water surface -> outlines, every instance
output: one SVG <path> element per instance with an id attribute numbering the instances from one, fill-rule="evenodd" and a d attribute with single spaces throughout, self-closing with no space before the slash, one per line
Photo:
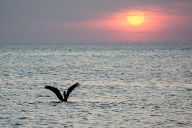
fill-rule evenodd
<path id="1" fill-rule="evenodd" d="M 82 44 L 76 45 L 21 45 L 6 45 L 0 44 L 0 127 L 79 127 L 85 128 L 88 127 L 120 127 L 139 128 L 143 127 L 150 128 L 168 127 L 187 128 L 192 127 L 192 44 L 133 44 L 93 45 Z M 58 100 L 56 96 L 48 90 L 44 89 L 44 85 L 50 85 L 58 88 L 63 91 L 76 82 L 82 84 L 72 92 L 68 103 L 56 103 Z"/>

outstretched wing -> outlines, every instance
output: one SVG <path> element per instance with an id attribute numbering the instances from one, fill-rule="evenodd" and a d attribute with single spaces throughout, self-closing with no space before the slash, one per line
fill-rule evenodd
<path id="1" fill-rule="evenodd" d="M 49 89 L 50 91 L 54 92 L 60 101 L 63 101 L 63 98 L 60 92 L 57 88 L 50 86 L 46 85 L 45 88 L 45 89 Z"/>
<path id="2" fill-rule="evenodd" d="M 67 93 L 65 98 L 67 99 L 70 94 L 74 89 L 80 85 L 78 82 L 76 83 L 70 87 L 68 88 Z"/>

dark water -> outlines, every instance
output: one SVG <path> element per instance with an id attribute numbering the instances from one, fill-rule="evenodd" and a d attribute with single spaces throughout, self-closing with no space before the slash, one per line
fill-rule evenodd
<path id="1" fill-rule="evenodd" d="M 140 44 L 86 45 L 84 44 L 74 45 L 7 45 L 0 44 L 0 127 L 80 127 L 84 128 L 89 127 L 111 127 L 148 128 L 156 128 L 165 127 L 170 128 L 174 127 L 181 128 L 192 128 L 192 44 Z M 76 82 L 82 84 L 72 92 L 68 103 L 56 103 L 58 100 L 52 92 L 44 89 L 44 85 L 50 85 L 58 88 L 63 91 Z"/>

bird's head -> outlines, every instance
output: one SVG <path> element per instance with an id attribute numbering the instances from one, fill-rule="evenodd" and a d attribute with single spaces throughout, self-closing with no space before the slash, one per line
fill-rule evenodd
<path id="1" fill-rule="evenodd" d="M 63 91 L 63 96 L 66 97 L 66 91 Z"/>

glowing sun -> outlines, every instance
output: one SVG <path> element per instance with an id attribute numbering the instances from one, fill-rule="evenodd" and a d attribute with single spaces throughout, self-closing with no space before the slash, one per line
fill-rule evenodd
<path id="1" fill-rule="evenodd" d="M 139 11 L 132 11 L 134 12 L 130 12 L 127 17 L 127 19 L 128 23 L 134 26 L 136 26 L 141 25 L 144 21 L 145 18 L 143 13 Z"/>

